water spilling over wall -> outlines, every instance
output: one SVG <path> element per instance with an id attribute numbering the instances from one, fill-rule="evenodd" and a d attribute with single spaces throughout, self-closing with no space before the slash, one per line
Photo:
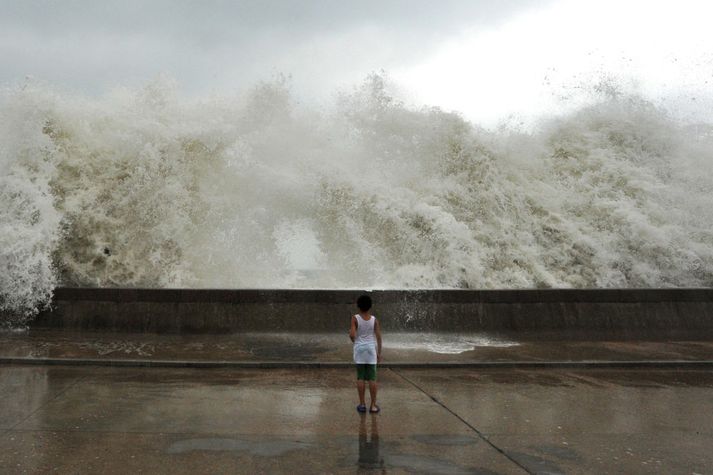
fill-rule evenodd
<path id="1" fill-rule="evenodd" d="M 372 76 L 358 89 L 338 96 L 332 106 L 319 109 L 298 103 L 282 81 L 257 85 L 247 96 L 181 100 L 169 83 L 155 82 L 138 91 L 120 90 L 101 98 L 80 97 L 35 84 L 0 92 L 0 306 L 16 315 L 31 315 L 48 300 L 55 285 L 80 286 L 325 288 L 699 287 L 713 285 L 713 129 L 711 124 L 685 125 L 639 96 L 605 93 L 598 101 L 562 117 L 544 119 L 530 132 L 502 128 L 492 132 L 436 108 L 408 107 L 388 94 L 382 77 Z"/>

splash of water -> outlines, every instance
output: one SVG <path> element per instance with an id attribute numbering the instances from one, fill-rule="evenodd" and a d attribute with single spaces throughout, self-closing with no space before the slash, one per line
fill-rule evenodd
<path id="1" fill-rule="evenodd" d="M 284 81 L 260 84 L 247 95 L 190 101 L 179 98 L 170 83 L 157 81 L 138 91 L 120 90 L 101 98 L 77 97 L 34 83 L 0 91 L 0 302 L 2 310 L 29 316 L 48 301 L 55 285 L 181 287 L 374 287 L 465 288 L 710 286 L 713 282 L 713 162 L 713 129 L 710 124 L 687 126 L 637 95 L 610 94 L 563 117 L 544 119 L 531 133 L 509 129 L 486 131 L 456 115 L 434 108 L 409 107 L 388 94 L 382 76 L 372 76 L 354 91 L 340 95 L 331 109 L 316 110 L 294 101 Z"/>

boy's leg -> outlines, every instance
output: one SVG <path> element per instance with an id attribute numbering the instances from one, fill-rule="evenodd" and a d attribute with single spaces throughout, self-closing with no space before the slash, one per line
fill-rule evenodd
<path id="1" fill-rule="evenodd" d="M 360 403 L 360 405 L 364 405 L 365 407 L 365 381 L 363 380 L 357 380 L 357 385 Z"/>
<path id="2" fill-rule="evenodd" d="M 363 365 L 357 365 L 357 386 L 360 403 L 360 405 L 365 406 L 365 378 Z"/>
<path id="3" fill-rule="evenodd" d="M 376 365 L 368 365 L 367 378 L 369 381 L 369 387 L 371 402 L 370 409 L 376 409 L 377 393 L 376 370 Z"/>
<path id="4" fill-rule="evenodd" d="M 370 380 L 369 383 L 369 388 L 371 400 L 371 404 L 370 409 L 375 409 L 376 407 L 377 393 L 377 382 L 374 380 Z"/>

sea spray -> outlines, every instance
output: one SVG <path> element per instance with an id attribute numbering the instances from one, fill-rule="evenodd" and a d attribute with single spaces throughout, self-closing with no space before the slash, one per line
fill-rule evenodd
<path id="1" fill-rule="evenodd" d="M 60 227 L 61 214 L 54 205 L 54 197 L 50 184 L 56 165 L 55 145 L 44 129 L 47 118 L 52 115 L 53 103 L 51 95 L 27 90 L 11 91 L 3 90 L 2 95 L 2 109 L 0 116 L 0 327 L 9 325 L 19 327 L 49 303 L 57 278 L 52 256 L 61 234 Z"/>
<path id="2" fill-rule="evenodd" d="M 330 108 L 317 109 L 295 101 L 285 80 L 261 83 L 243 96 L 183 100 L 170 82 L 158 80 L 137 91 L 121 89 L 98 99 L 54 92 L 51 87 L 30 83 L 23 88 L 3 90 L 0 99 L 1 204 L 0 295 L 5 312 L 30 315 L 47 302 L 55 285 L 175 287 L 302 287 L 461 288 L 711 286 L 713 279 L 713 143 L 710 124 L 683 124 L 643 98 L 630 94 L 606 94 L 565 116 L 543 118 L 532 131 L 486 130 L 437 108 L 407 106 L 392 96 L 382 76 L 374 75 L 353 91 L 340 94 Z"/>

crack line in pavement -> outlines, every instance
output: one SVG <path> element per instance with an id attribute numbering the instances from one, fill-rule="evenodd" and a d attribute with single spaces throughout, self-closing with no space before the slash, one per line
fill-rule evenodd
<path id="1" fill-rule="evenodd" d="M 388 369 L 413 386 L 458 419 L 464 424 L 477 434 L 478 437 L 513 463 L 522 469 L 527 473 L 531 475 L 535 475 L 523 465 L 509 455 L 502 449 L 489 440 L 482 432 L 444 404 L 444 403 L 433 396 L 417 384 L 399 372 L 392 368 Z"/>

